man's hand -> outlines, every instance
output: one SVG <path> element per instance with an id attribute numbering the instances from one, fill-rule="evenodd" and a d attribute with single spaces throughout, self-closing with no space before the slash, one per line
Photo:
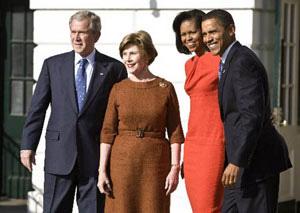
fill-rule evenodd
<path id="1" fill-rule="evenodd" d="M 32 164 L 35 164 L 35 152 L 32 150 L 22 150 L 20 152 L 20 156 L 21 162 L 31 173 L 32 171 Z"/>
<path id="2" fill-rule="evenodd" d="M 223 174 L 222 179 L 222 183 L 224 187 L 231 187 L 236 183 L 238 174 L 239 174 L 239 167 L 234 165 L 234 164 L 229 163 L 226 168 Z"/>

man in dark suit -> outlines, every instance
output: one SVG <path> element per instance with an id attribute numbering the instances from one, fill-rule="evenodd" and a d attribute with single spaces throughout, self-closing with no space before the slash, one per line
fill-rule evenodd
<path id="1" fill-rule="evenodd" d="M 127 73 L 123 64 L 115 59 L 100 53 L 94 47 L 100 36 L 101 26 L 100 17 L 89 11 L 80 11 L 71 16 L 69 23 L 71 40 L 73 51 L 53 56 L 45 60 L 34 93 L 30 109 L 24 126 L 20 156 L 22 164 L 31 172 L 35 153 L 38 145 L 43 126 L 46 111 L 50 103 L 51 112 L 46 131 L 45 171 L 44 194 L 44 200 L 43 204 L 44 212 L 72 212 L 75 189 L 77 189 L 76 196 L 79 212 L 103 212 L 104 198 L 97 189 L 97 182 L 99 158 L 99 137 L 110 91 L 114 83 L 118 82 L 127 77 Z"/>
<path id="2" fill-rule="evenodd" d="M 202 22 L 202 33 L 204 42 L 213 54 L 221 56 L 221 67 L 219 75 L 220 80 L 219 85 L 219 103 L 222 120 L 224 124 L 226 147 L 226 156 L 225 169 L 222 178 L 222 182 L 225 187 L 224 201 L 222 209 L 222 212 L 244 212 L 267 213 L 276 212 L 279 187 L 279 173 L 286 170 L 291 167 L 286 144 L 284 140 L 275 129 L 272 124 L 267 74 L 263 65 L 255 54 L 248 48 L 240 44 L 235 38 L 235 25 L 231 14 L 223 10 L 218 9 L 211 11 L 204 16 Z"/>

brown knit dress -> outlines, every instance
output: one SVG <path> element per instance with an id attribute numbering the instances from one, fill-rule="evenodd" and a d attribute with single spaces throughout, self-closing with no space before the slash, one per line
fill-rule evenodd
<path id="1" fill-rule="evenodd" d="M 166 196 L 165 181 L 170 169 L 171 158 L 170 143 L 183 143 L 184 139 L 180 119 L 178 100 L 173 85 L 169 82 L 161 78 L 157 78 L 149 82 L 134 82 L 128 79 L 124 80 L 119 83 L 115 84 L 111 92 L 101 135 L 101 143 L 108 143 L 113 144 L 110 160 L 110 175 L 112 183 L 113 193 L 113 197 L 107 197 L 105 203 L 105 213 L 168 213 L 170 206 L 170 196 Z M 165 131 L 167 130 L 169 140 L 165 139 Z"/>

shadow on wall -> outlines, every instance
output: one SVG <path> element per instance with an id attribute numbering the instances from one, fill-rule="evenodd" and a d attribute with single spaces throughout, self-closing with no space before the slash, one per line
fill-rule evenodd
<path id="1" fill-rule="evenodd" d="M 159 17 L 160 15 L 159 10 L 157 8 L 157 1 L 155 0 L 150 0 L 149 5 L 150 3 L 150 9 L 154 10 L 152 11 L 152 15 L 155 17 Z"/>

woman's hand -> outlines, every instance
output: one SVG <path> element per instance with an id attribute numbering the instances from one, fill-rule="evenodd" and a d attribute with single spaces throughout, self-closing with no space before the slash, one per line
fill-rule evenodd
<path id="1" fill-rule="evenodd" d="M 103 193 L 109 196 L 113 195 L 112 194 L 112 190 L 110 181 L 106 173 L 107 172 L 99 172 L 98 180 L 98 184 L 97 185 L 101 193 Z"/>
<path id="2" fill-rule="evenodd" d="M 108 162 L 111 151 L 111 146 L 113 145 L 109 144 L 101 143 L 100 146 L 100 159 L 98 173 L 99 171 L 98 182 L 97 187 L 98 187 L 100 192 L 105 194 L 109 196 L 113 196 L 112 193 L 112 189 L 110 179 L 109 179 L 106 171 L 108 166 Z"/>
<path id="3" fill-rule="evenodd" d="M 180 166 L 178 165 L 172 165 L 171 169 L 166 179 L 165 186 L 166 191 L 166 195 L 168 195 L 174 191 L 177 187 L 179 180 L 179 176 Z"/>

